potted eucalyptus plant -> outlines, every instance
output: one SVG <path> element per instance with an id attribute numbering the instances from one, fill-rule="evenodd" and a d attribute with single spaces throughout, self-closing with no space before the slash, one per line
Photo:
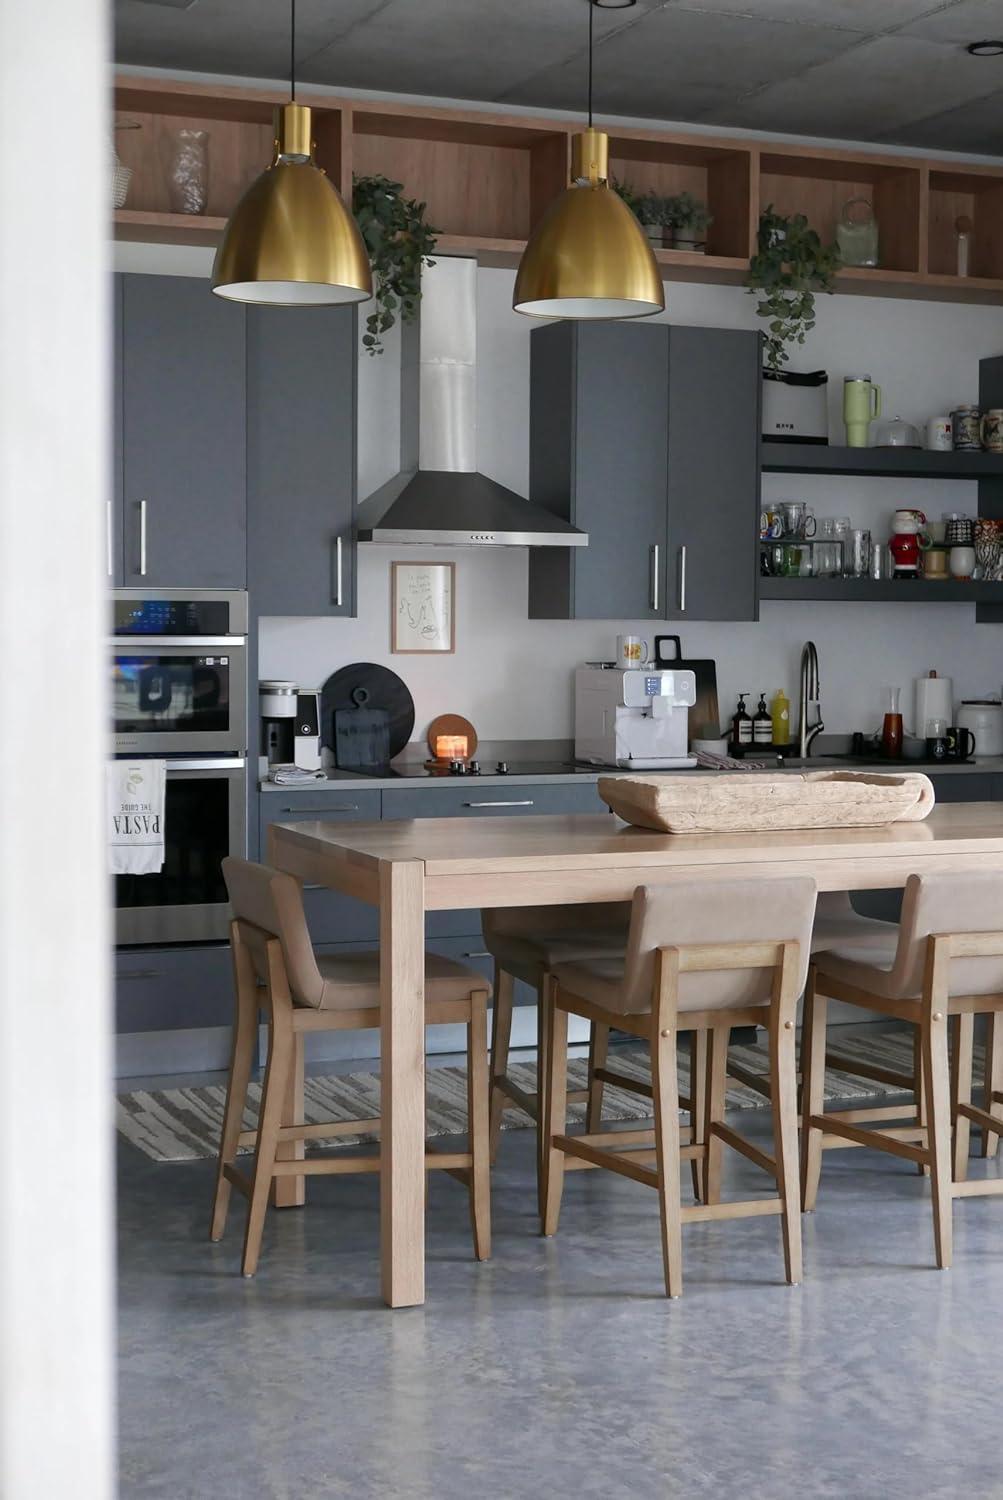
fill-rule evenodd
<path id="1" fill-rule="evenodd" d="M 367 317 L 362 343 L 370 356 L 383 353 L 382 336 L 393 326 L 399 316 L 406 323 L 417 317 L 421 295 L 421 271 L 423 262 L 434 264 L 430 257 L 434 251 L 439 232 L 426 221 L 426 203 L 404 196 L 403 186 L 381 175 L 353 176 L 353 211 L 365 244 L 373 274 L 375 308 Z"/>
<path id="2" fill-rule="evenodd" d="M 713 222 L 713 218 L 704 203 L 685 190 L 664 200 L 664 212 L 666 222 L 671 231 L 671 248 L 704 254 L 706 248 L 706 231 Z"/>
<path id="3" fill-rule="evenodd" d="M 767 367 L 777 373 L 789 358 L 788 345 L 804 345 L 807 333 L 815 326 L 815 293 L 832 293 L 840 260 L 835 244 L 825 245 L 802 213 L 789 216 L 777 214 L 770 204 L 759 221 L 756 254 L 752 257 L 746 284 L 750 294 L 758 296 L 757 314 L 769 321 L 765 341 Z"/>

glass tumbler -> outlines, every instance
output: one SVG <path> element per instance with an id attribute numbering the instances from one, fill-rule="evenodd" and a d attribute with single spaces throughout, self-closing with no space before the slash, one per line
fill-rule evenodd
<path id="1" fill-rule="evenodd" d="M 815 543 L 814 548 L 814 569 L 816 577 L 825 578 L 837 578 L 842 576 L 843 566 L 843 550 L 841 542 L 828 540 Z"/>
<path id="2" fill-rule="evenodd" d="M 868 576 L 871 558 L 871 539 L 869 529 L 854 529 L 848 533 L 845 549 L 846 553 L 845 560 L 847 577 L 864 578 Z"/>

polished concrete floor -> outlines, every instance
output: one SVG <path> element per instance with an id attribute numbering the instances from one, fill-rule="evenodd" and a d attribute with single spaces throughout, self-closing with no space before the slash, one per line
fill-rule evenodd
<path id="1" fill-rule="evenodd" d="M 465 1191 L 439 1175 L 430 1190 L 426 1307 L 391 1314 L 378 1300 L 376 1179 L 312 1180 L 308 1208 L 270 1215 L 259 1275 L 249 1283 L 237 1275 L 243 1204 L 235 1200 L 227 1239 L 216 1247 L 206 1240 L 211 1164 L 156 1165 L 124 1146 L 120 1178 L 121 1495 L 222 1500 L 434 1500 L 631 1497 L 641 1500 L 737 1496 L 747 1500 L 999 1500 L 1003 1495 L 1000 1400 L 1003 1389 L 1003 1201 L 974 1199 L 955 1204 L 955 1268 L 934 1270 L 928 1185 L 907 1164 L 860 1149 L 826 1153 L 818 1212 L 804 1220 L 806 1281 L 799 1289 L 783 1285 L 778 1221 L 769 1218 L 685 1227 L 685 1293 L 676 1303 L 663 1298 L 656 1199 L 648 1189 L 605 1173 L 575 1173 L 568 1180 L 559 1235 L 546 1241 L 537 1232 L 530 1133 L 507 1134 L 494 1180 L 494 1257 L 487 1265 L 471 1260 Z M 726 1186 L 740 1195 L 764 1186 L 762 1174 L 732 1155 Z M 765 1113 L 745 1111 L 734 1122 L 754 1134 L 769 1128 Z M 973 1175 L 1003 1170 L 973 1162 Z"/>

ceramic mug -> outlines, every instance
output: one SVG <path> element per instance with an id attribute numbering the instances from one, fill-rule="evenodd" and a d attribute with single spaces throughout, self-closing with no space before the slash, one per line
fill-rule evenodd
<path id="1" fill-rule="evenodd" d="M 965 761 L 975 755 L 976 743 L 975 737 L 970 730 L 963 726 L 949 726 L 946 733 L 947 751 L 947 758 L 954 760 Z"/>
<path id="2" fill-rule="evenodd" d="M 953 446 L 956 451 L 977 451 L 981 448 L 980 414 L 978 408 L 973 406 L 964 406 L 956 409 L 951 413 Z"/>
<path id="3" fill-rule="evenodd" d="M 926 424 L 926 448 L 931 451 L 951 451 L 953 444 L 953 432 L 951 418 L 948 414 L 929 418 Z"/>
<path id="4" fill-rule="evenodd" d="M 988 409 L 982 416 L 980 424 L 980 435 L 982 447 L 987 451 L 995 453 L 1003 453 L 1003 408 Z"/>
<path id="5" fill-rule="evenodd" d="M 636 669 L 641 667 L 649 660 L 649 643 L 641 637 L 634 635 L 618 635 L 616 657 L 618 667 L 626 669 Z"/>

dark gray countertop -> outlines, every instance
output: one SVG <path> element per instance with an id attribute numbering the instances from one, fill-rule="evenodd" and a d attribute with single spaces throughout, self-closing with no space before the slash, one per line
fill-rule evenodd
<path id="1" fill-rule="evenodd" d="M 418 790 L 432 786 L 469 786 L 474 779 L 481 786 L 528 785 L 543 782 L 556 785 L 595 781 L 601 776 L 616 775 L 649 774 L 614 768 L 583 767 L 562 773 L 482 774 L 476 778 L 443 776 L 415 777 L 373 777 L 333 770 L 325 780 L 309 782 L 300 786 L 280 785 L 265 781 L 259 784 L 264 793 L 305 791 L 321 796 L 327 791 L 344 791 L 346 787 L 381 789 Z M 903 760 L 895 763 L 822 755 L 803 761 L 792 757 L 779 764 L 774 760 L 763 760 L 761 766 L 764 771 L 788 770 L 797 771 L 851 770 L 883 772 L 920 772 L 937 776 L 1003 773 L 1003 757 L 983 757 L 964 762 L 914 762 Z M 650 774 L 719 776 L 721 771 L 699 768 Z"/>

